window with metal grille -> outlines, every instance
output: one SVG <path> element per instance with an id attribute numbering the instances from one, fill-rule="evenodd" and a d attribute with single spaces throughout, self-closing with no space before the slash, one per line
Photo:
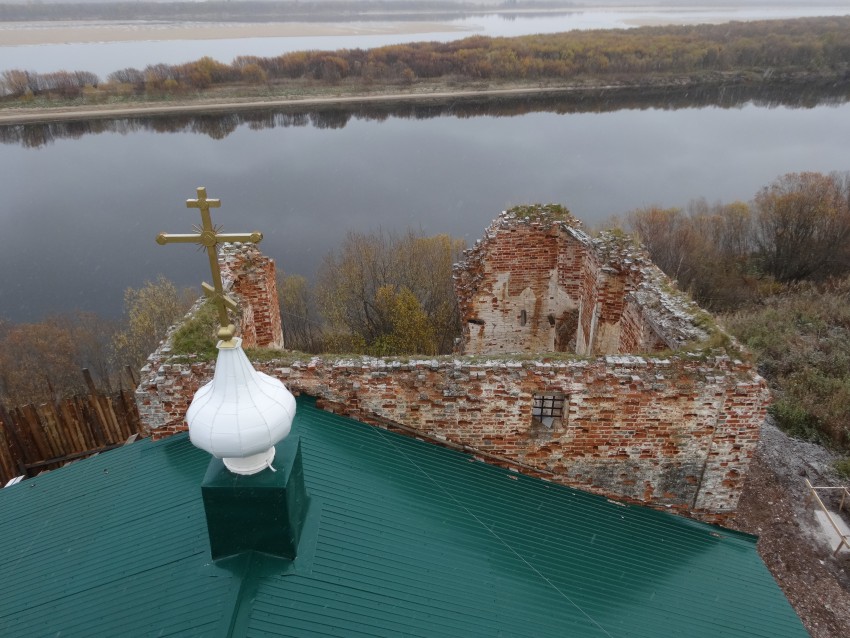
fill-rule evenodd
<path id="1" fill-rule="evenodd" d="M 564 416 L 564 411 L 565 395 L 562 393 L 550 393 L 546 394 L 537 394 L 533 395 L 532 412 L 533 421 L 539 423 L 548 428 L 562 424 Z"/>

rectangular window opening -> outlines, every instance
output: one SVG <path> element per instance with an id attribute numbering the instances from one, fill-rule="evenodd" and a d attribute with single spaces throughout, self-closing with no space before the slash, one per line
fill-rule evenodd
<path id="1" fill-rule="evenodd" d="M 548 429 L 562 425 L 565 417 L 564 407 L 566 399 L 564 393 L 542 393 L 533 395 L 532 412 L 532 417 L 533 423 L 542 425 Z"/>

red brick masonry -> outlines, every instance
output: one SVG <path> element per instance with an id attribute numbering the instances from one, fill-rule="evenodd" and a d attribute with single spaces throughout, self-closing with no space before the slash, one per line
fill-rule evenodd
<path id="1" fill-rule="evenodd" d="M 764 382 L 745 364 L 722 357 L 703 360 L 685 355 L 660 359 L 624 356 L 604 357 L 589 361 L 472 361 L 465 359 L 415 361 L 319 359 L 260 363 L 255 367 L 284 381 L 291 390 L 322 398 L 325 408 L 367 422 L 382 418 L 409 426 L 424 435 L 498 456 L 539 471 L 552 480 L 618 498 L 671 509 L 716 523 L 735 510 L 769 398 Z M 195 391 L 213 375 L 214 363 L 176 363 L 164 358 L 138 389 L 137 397 L 143 422 L 159 437 L 185 429 L 183 417 Z M 567 396 L 567 418 L 550 429 L 533 421 L 531 410 L 533 393 L 559 391 Z"/>
<path id="2" fill-rule="evenodd" d="M 241 315 L 239 322 L 240 332 L 244 347 L 258 347 L 283 348 L 284 344 L 276 283 L 276 271 L 274 261 L 260 252 L 257 247 L 251 244 L 225 244 L 220 253 L 219 260 L 224 285 L 230 294 L 242 301 L 240 305 Z"/>
<path id="3" fill-rule="evenodd" d="M 484 238 L 467 251 L 463 262 L 455 266 L 454 276 L 463 325 L 463 352 L 467 354 L 574 352 L 581 354 L 606 354 L 647 352 L 676 349 L 689 342 L 705 339 L 708 335 L 692 321 L 698 308 L 682 297 L 641 248 L 622 233 L 604 232 L 593 239 L 582 230 L 581 223 L 561 207 L 536 205 L 516 208 L 502 213 L 485 232 Z"/>
<path id="4" fill-rule="evenodd" d="M 399 424 L 410 433 L 467 449 L 483 457 L 550 480 L 620 499 L 672 510 L 710 522 L 723 522 L 736 508 L 770 397 L 764 382 L 748 364 L 717 353 L 670 351 L 653 355 L 597 355 L 589 359 L 571 355 L 480 355 L 421 360 L 325 357 L 308 359 L 281 352 L 278 359 L 255 364 L 256 368 L 284 381 L 293 392 L 316 396 L 325 409 L 387 427 Z M 567 228 L 523 223 L 511 234 L 511 223 L 499 227 L 507 235 L 530 237 L 532 231 L 567 236 L 561 250 L 521 249 L 515 255 L 536 255 L 528 273 L 503 278 L 505 296 L 492 301 L 491 327 L 502 314 L 513 321 L 517 306 L 504 303 L 512 298 L 532 302 L 529 288 L 542 306 L 560 295 L 578 307 L 595 307 L 583 329 L 573 321 L 579 344 L 587 333 L 586 350 L 596 350 L 593 335 L 607 334 L 606 341 L 624 347 L 675 345 L 705 334 L 695 326 L 687 303 L 667 294 L 657 269 L 639 255 L 616 246 L 617 254 L 612 258 L 612 243 L 590 244 Z M 136 395 L 142 421 L 153 436 L 161 437 L 185 429 L 184 415 L 196 390 L 213 376 L 214 362 L 194 362 L 192 357 L 172 357 L 168 340 L 149 359 Z M 250 247 L 225 250 L 223 267 L 242 302 L 243 335 L 251 332 L 274 343 L 280 329 L 272 262 Z M 563 396 L 564 414 L 547 425 L 531 415 L 535 395 Z M 472 259 L 482 269 L 462 275 L 460 283 L 470 291 L 483 282 L 496 280 L 495 270 Z M 550 267 L 552 254 L 563 263 L 574 263 L 584 273 L 571 284 L 568 275 Z M 537 328 L 554 339 L 545 311 L 529 306 L 545 320 Z M 529 336 L 529 316 L 525 324 L 508 335 Z M 485 331 L 486 342 L 495 336 Z"/>

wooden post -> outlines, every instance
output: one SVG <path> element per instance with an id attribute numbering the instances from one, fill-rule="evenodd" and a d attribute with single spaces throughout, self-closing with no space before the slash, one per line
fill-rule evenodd
<path id="1" fill-rule="evenodd" d="M 69 447 L 68 442 L 61 431 L 55 419 L 55 414 L 53 413 L 52 404 L 49 403 L 40 405 L 37 413 L 40 424 L 51 446 L 51 455 L 49 458 L 62 455 L 63 451 L 68 451 Z"/>
<path id="2" fill-rule="evenodd" d="M 78 429 L 84 441 L 86 449 L 91 449 L 100 445 L 94 430 L 90 422 L 83 417 L 83 413 L 79 396 L 73 396 L 68 402 L 66 406 L 69 414 L 69 421 L 72 421 Z"/>
<path id="3" fill-rule="evenodd" d="M 21 420 L 30 434 L 30 438 L 38 452 L 38 461 L 55 456 L 39 422 L 37 413 L 35 408 L 32 404 L 28 404 L 18 410 Z"/>
<path id="4" fill-rule="evenodd" d="M 139 417 L 138 410 L 135 400 L 134 395 L 132 391 L 120 391 L 120 397 L 126 416 L 127 421 L 129 428 L 132 433 L 139 433 L 141 436 L 145 434 Z"/>
<path id="5" fill-rule="evenodd" d="M 116 438 L 115 442 L 117 442 L 125 439 L 128 435 L 124 433 L 117 418 L 112 398 L 107 396 L 105 397 L 99 395 L 98 399 L 114 433 Z"/>
<path id="6" fill-rule="evenodd" d="M 850 550 L 850 542 L 848 542 L 848 538 L 843 534 L 825 505 L 816 492 L 816 488 L 805 478 L 805 483 L 810 490 L 811 494 L 822 510 L 839 538 L 839 543 L 833 553 L 833 556 L 837 556 L 842 547 L 846 545 Z"/>
<path id="7" fill-rule="evenodd" d="M 84 372 L 91 394 L 81 395 L 37 406 L 30 405 L 8 409 L 0 404 L 0 475 L 17 471 L 19 475 L 32 476 L 36 470 L 44 469 L 100 451 L 121 445 L 133 434 L 142 432 L 136 404 L 131 391 L 124 391 L 108 396 L 98 394 L 90 376 Z"/>
<path id="8" fill-rule="evenodd" d="M 9 441 L 3 424 L 0 421 L 0 483 L 4 484 L 8 481 L 14 478 L 17 474 L 15 466 L 15 459 L 12 453 L 12 446 Z"/>
<path id="9" fill-rule="evenodd" d="M 22 454 L 21 460 L 25 465 L 28 461 L 37 459 L 39 454 L 37 449 L 28 430 L 22 422 L 21 416 L 19 410 L 12 409 L 9 413 L 9 419 L 8 424 L 10 428 L 14 433 L 19 443 Z"/>
<path id="10" fill-rule="evenodd" d="M 26 453 L 10 416 L 6 411 L 2 404 L 0 404 L 0 422 L 2 422 L 6 435 L 6 439 L 9 445 L 11 454 L 18 468 L 20 474 L 26 475 L 26 470 L 25 466 L 26 460 Z"/>
<path id="11" fill-rule="evenodd" d="M 82 372 L 90 393 L 88 402 L 92 409 L 93 417 L 97 419 L 99 424 L 99 429 L 104 436 L 103 445 L 114 442 L 110 426 L 99 400 L 98 394 L 90 373 L 88 369 L 84 368 Z"/>
<path id="12" fill-rule="evenodd" d="M 135 376 L 135 373 L 133 369 L 130 365 L 125 365 L 125 369 L 129 378 L 131 382 L 131 387 L 134 388 L 138 386 L 138 381 Z"/>
<path id="13" fill-rule="evenodd" d="M 72 435 L 78 450 L 83 450 L 95 446 L 87 440 L 87 432 L 83 425 L 76 417 L 73 411 L 73 397 L 62 401 L 59 405 L 61 417 L 64 429 Z"/>
<path id="14" fill-rule="evenodd" d="M 98 392 L 90 372 L 88 368 L 82 368 L 82 372 L 85 382 L 90 394 L 95 396 Z"/>

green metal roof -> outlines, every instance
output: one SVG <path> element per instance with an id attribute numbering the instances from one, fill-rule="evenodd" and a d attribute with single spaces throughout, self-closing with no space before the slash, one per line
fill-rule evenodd
<path id="1" fill-rule="evenodd" d="M 481 463 L 470 456 L 365 425 L 318 410 L 310 399 L 300 399 L 292 434 L 300 438 L 306 482 L 312 509 L 294 563 L 253 552 L 213 563 L 199 487 L 211 458 L 182 435 L 157 442 L 146 440 L 0 490 L 0 636 L 33 636 L 512 636 L 557 637 L 762 636 L 772 638 L 808 635 L 758 556 L 753 537 L 639 507 L 628 506 Z"/>

